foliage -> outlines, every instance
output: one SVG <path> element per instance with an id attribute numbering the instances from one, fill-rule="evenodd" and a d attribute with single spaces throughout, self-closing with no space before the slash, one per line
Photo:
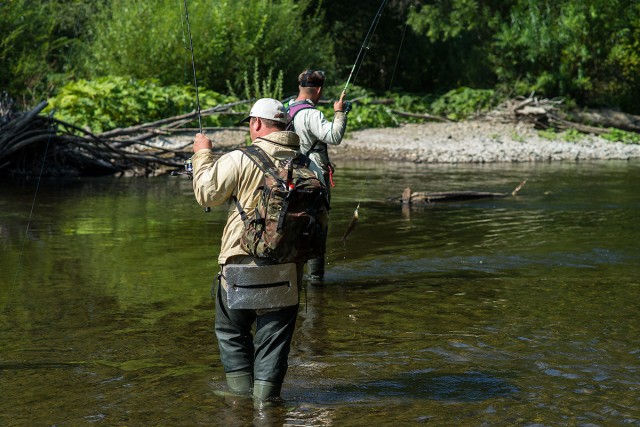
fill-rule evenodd
<path id="1" fill-rule="evenodd" d="M 90 0 L 61 0 L 41 2 L 35 2 L 27 0 L 0 1 L 0 74 L 1 90 L 6 91 L 21 102 L 23 107 L 36 104 L 43 100 L 68 78 L 71 71 L 70 59 L 82 41 L 78 38 L 92 13 L 93 6 Z"/>
<path id="2" fill-rule="evenodd" d="M 350 117 L 349 126 L 349 130 L 355 130 L 363 128 L 380 127 L 391 127 L 398 126 L 400 123 L 397 116 L 392 113 L 392 109 L 388 106 L 379 104 L 371 104 L 371 98 L 364 98 L 354 107 L 355 111 Z"/>
<path id="3" fill-rule="evenodd" d="M 113 76 L 108 76 L 91 81 L 83 80 L 69 83 L 63 87 L 55 97 L 49 100 L 49 109 L 54 110 L 57 118 L 83 128 L 88 128 L 95 133 L 119 127 L 125 127 L 195 111 L 195 91 L 192 86 L 160 86 L 156 80 L 139 80 Z M 204 90 L 199 93 L 201 110 L 234 100 L 212 91 Z M 223 119 L 218 116 L 207 117 L 210 125 L 221 125 Z"/>
<path id="4" fill-rule="evenodd" d="M 193 85 L 193 54 L 199 86 L 218 91 L 255 96 L 266 93 L 291 95 L 297 89 L 296 76 L 305 68 L 325 69 L 330 83 L 338 86 L 346 82 L 381 2 L 377 0 L 345 2 L 341 0 L 189 0 L 189 27 L 186 18 L 183 2 L 174 0 L 52 0 L 38 3 L 29 0 L 0 0 L 0 90 L 4 90 L 25 107 L 34 105 L 78 77 L 94 81 L 109 74 L 140 80 L 155 79 L 161 85 Z M 519 95 L 534 91 L 541 96 L 573 98 L 580 106 L 613 106 L 630 113 L 640 114 L 640 3 L 636 0 L 442 0 L 434 1 L 396 0 L 388 2 L 351 82 L 378 91 L 408 92 L 417 98 L 426 93 L 444 93 L 462 87 L 496 90 Z M 411 100 L 412 104 L 426 112 L 427 99 Z M 386 114 L 383 107 L 377 107 L 372 116 Z M 459 118 L 469 111 L 446 113 Z M 189 28 L 193 42 L 193 53 L 190 48 Z"/>
<path id="5" fill-rule="evenodd" d="M 627 144 L 640 144 L 640 134 L 633 132 L 624 131 L 619 129 L 611 128 L 608 133 L 601 135 L 606 140 L 617 142 L 621 142 Z"/>
<path id="6" fill-rule="evenodd" d="M 493 90 L 479 89 L 473 89 L 466 87 L 462 87 L 448 92 L 431 104 L 431 108 L 434 114 L 441 115 L 453 120 L 459 120 L 480 112 L 485 111 L 496 105 L 495 93 Z"/>
<path id="7" fill-rule="evenodd" d="M 549 129 L 538 130 L 537 134 L 541 137 L 552 141 L 557 139 L 558 135 L 558 134 L 554 128 L 547 128 Z"/>
<path id="8" fill-rule="evenodd" d="M 578 142 L 583 139 L 583 135 L 582 133 L 575 129 L 569 129 L 563 132 L 562 133 L 562 139 L 568 142 Z"/>
<path id="9" fill-rule="evenodd" d="M 452 120 L 462 120 L 474 114 L 488 110 L 498 104 L 498 100 L 494 91 L 474 89 L 463 87 L 448 92 L 440 96 L 423 96 L 401 93 L 385 92 L 382 96 L 378 96 L 372 91 L 354 85 L 349 92 L 349 98 L 357 100 L 349 117 L 349 130 L 355 130 L 363 128 L 392 127 L 397 126 L 402 123 L 423 122 L 421 118 L 401 117 L 393 111 L 398 110 L 409 113 L 445 116 Z M 332 99 L 326 104 L 322 105 L 318 108 L 329 118 L 333 116 Z M 327 93 L 339 93 L 343 88 L 329 87 Z M 381 101 L 391 101 L 391 103 L 385 103 Z"/>
<path id="10" fill-rule="evenodd" d="M 502 23 L 496 37 L 492 57 L 499 79 L 506 85 L 518 80 L 523 88 L 550 96 L 569 95 L 582 104 L 599 105 L 621 103 L 629 103 L 619 93 L 640 95 L 640 82 L 638 78 L 625 80 L 624 76 L 636 76 L 640 70 L 640 62 L 634 62 L 638 57 L 637 44 L 633 55 L 633 45 L 640 39 L 640 5 L 632 0 L 567 0 L 560 2 L 548 0 L 525 1 L 521 0 L 510 10 L 510 19 Z"/>
<path id="11" fill-rule="evenodd" d="M 232 97 L 247 99 L 255 99 L 266 98 L 283 99 L 283 72 L 280 70 L 276 79 L 273 79 L 273 69 L 270 68 L 265 78 L 262 78 L 259 71 L 259 63 L 256 57 L 254 64 L 254 70 L 251 83 L 249 80 L 247 72 L 245 70 L 243 77 L 243 95 L 239 96 L 236 94 L 232 84 L 228 81 L 227 83 L 229 92 Z"/>
<path id="12" fill-rule="evenodd" d="M 197 77 L 201 85 L 217 91 L 226 90 L 229 83 L 235 92 L 242 92 L 246 77 L 255 70 L 254 58 L 259 58 L 261 67 L 270 70 L 282 70 L 285 81 L 296 87 L 296 75 L 304 68 L 313 64 L 333 65 L 330 37 L 322 31 L 322 14 L 319 9 L 312 9 L 308 0 L 254 0 L 238 2 L 193 0 L 188 3 L 188 23 L 180 2 L 173 0 L 161 0 L 150 2 L 143 0 L 111 0 L 104 3 L 92 29 L 92 38 L 84 50 L 83 70 L 88 77 L 97 77 L 105 73 L 142 78 L 156 77 L 162 84 L 188 83 L 193 78 L 189 34 L 191 29 Z"/>
<path id="13" fill-rule="evenodd" d="M 519 94 L 534 91 L 547 97 L 570 96 L 583 105 L 617 105 L 630 112 L 639 111 L 637 101 L 640 96 L 640 3 L 634 0 L 512 0 L 506 1 L 444 0 L 423 5 L 411 13 L 408 20 L 414 30 L 424 35 L 435 46 L 442 43 L 454 52 L 463 48 L 465 53 L 457 65 L 460 70 L 473 70 L 473 74 L 487 73 L 483 79 L 485 87 L 494 83 L 513 90 Z M 467 80 L 457 81 L 460 86 L 473 80 L 455 69 L 451 78 Z M 483 87 L 475 82 L 474 86 Z"/>

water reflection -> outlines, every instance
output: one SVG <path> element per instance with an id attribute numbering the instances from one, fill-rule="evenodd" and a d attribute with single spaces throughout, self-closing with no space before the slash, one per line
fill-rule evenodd
<path id="1" fill-rule="evenodd" d="M 32 215 L 33 187 L 26 183 L 4 183 L 0 200 L 0 394 L 0 425 L 17 425 L 410 425 L 428 422 L 438 425 L 518 425 L 637 424 L 640 419 L 638 359 L 640 328 L 636 312 L 640 302 L 639 195 L 634 186 L 640 179 L 640 163 L 605 162 L 589 164 L 483 165 L 403 165 L 355 164 L 342 166 L 333 197 L 326 286 L 305 289 L 281 407 L 255 408 L 252 401 L 218 396 L 225 387 L 213 331 L 213 305 L 209 290 L 217 268 L 215 260 L 226 212 L 220 208 L 206 214 L 194 204 L 189 182 L 169 178 L 44 181 Z M 529 181 L 518 197 L 422 207 L 403 213 L 401 207 L 384 202 L 407 186 L 423 191 L 475 190 L 505 192 L 526 177 Z M 358 201 L 360 221 L 343 246 L 342 235 Z"/>
<path id="2" fill-rule="evenodd" d="M 467 372 L 459 374 L 435 374 L 431 372 L 413 372 L 400 375 L 396 378 L 382 379 L 358 385 L 355 392 L 350 389 L 345 390 L 340 388 L 328 393 L 334 403 L 344 400 L 337 397 L 341 394 L 348 394 L 352 400 L 354 394 L 361 394 L 363 400 L 369 398 L 373 399 L 386 398 L 419 399 L 449 400 L 456 401 L 480 401 L 500 397 L 506 397 L 517 392 L 516 388 L 503 379 L 488 374 L 477 372 Z"/>

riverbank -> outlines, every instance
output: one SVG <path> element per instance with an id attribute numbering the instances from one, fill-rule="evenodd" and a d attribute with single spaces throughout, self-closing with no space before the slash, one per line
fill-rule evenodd
<path id="1" fill-rule="evenodd" d="M 425 163 L 476 163 L 600 160 L 614 160 L 640 158 L 640 145 L 612 142 L 598 136 L 583 134 L 574 142 L 561 133 L 551 137 L 543 136 L 531 125 L 523 122 L 508 123 L 492 120 L 482 119 L 461 122 L 439 123 L 407 124 L 392 128 L 377 128 L 354 131 L 348 131 L 340 146 L 330 146 L 330 156 L 333 161 L 364 160 L 386 160 Z M 206 133 L 214 140 L 215 147 L 224 152 L 244 144 L 248 136 L 247 129 L 235 128 L 220 130 L 211 130 Z M 185 135 L 159 138 L 156 142 L 164 146 L 170 145 L 174 147 L 188 145 L 193 136 Z"/>
<path id="2" fill-rule="evenodd" d="M 375 160 L 379 159 L 428 163 L 466 163 L 602 160 L 640 158 L 640 145 L 632 145 L 609 141 L 596 135 L 581 135 L 577 141 L 569 141 L 561 134 L 553 135 L 553 139 L 543 136 L 528 123 L 507 123 L 483 120 L 472 120 L 463 122 L 444 123 L 407 124 L 396 128 L 370 129 L 350 132 L 339 147 L 332 147 L 331 156 L 333 160 Z"/>

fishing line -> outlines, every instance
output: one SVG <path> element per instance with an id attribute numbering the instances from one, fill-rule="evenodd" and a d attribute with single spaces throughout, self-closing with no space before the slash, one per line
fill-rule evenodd
<path id="1" fill-rule="evenodd" d="M 44 153 L 41 168 L 39 173 L 35 191 L 27 224 L 20 251 L 18 258 L 18 263 L 14 277 L 13 286 L 17 283 L 18 276 L 21 269 L 24 250 L 30 227 L 30 226 L 35 208 L 36 201 L 39 190 L 41 179 L 43 174 L 49 147 L 55 127 L 51 126 Z M 51 118 L 53 115 L 53 111 L 50 116 Z"/>
<path id="2" fill-rule="evenodd" d="M 182 29 L 182 43 L 185 50 L 189 50 L 189 48 L 187 47 L 184 21 L 182 11 L 182 6 L 181 4 L 182 0 L 178 0 L 178 4 L 181 12 L 180 17 L 180 21 Z M 183 81 L 186 82 L 187 80 L 187 72 L 188 66 L 186 61 L 185 61 L 183 69 Z"/>
<path id="3" fill-rule="evenodd" d="M 346 93 L 348 87 L 352 79 L 353 74 L 357 67 L 358 69 L 355 76 L 352 80 L 355 82 L 366 53 L 369 49 L 370 44 L 374 33 L 380 20 L 383 11 L 388 1 L 389 0 L 383 0 L 374 18 L 362 44 L 347 80 L 347 81 L 343 90 Z"/>
<path id="4" fill-rule="evenodd" d="M 403 44 L 405 37 L 406 32 L 408 25 L 408 21 L 405 17 L 405 24 L 402 35 L 398 52 L 390 80 L 388 91 L 391 91 L 392 85 L 399 60 L 400 55 L 402 50 Z"/>
<path id="5" fill-rule="evenodd" d="M 380 5 L 361 46 L 342 93 L 346 93 L 348 87 L 353 78 L 354 83 L 356 80 L 367 52 L 369 49 L 372 39 L 388 0 L 383 0 Z M 355 227 L 359 219 L 359 212 L 361 201 L 361 197 L 364 187 L 364 180 L 360 180 L 358 195 L 358 202 L 342 238 L 343 248 L 346 253 L 346 239 Z"/>
<path id="6" fill-rule="evenodd" d="M 196 93 L 196 103 L 199 128 L 200 133 L 202 133 L 202 126 L 201 111 L 199 97 L 199 90 L 197 80 L 196 68 L 195 61 L 195 57 L 193 47 L 192 36 L 190 26 L 188 10 L 187 4 L 187 0 L 184 0 L 184 7 L 185 17 L 189 39 L 189 49 L 191 53 L 191 58 L 193 73 L 194 84 Z"/>

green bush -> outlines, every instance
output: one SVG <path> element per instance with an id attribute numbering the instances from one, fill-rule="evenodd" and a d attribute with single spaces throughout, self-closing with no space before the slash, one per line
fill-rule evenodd
<path id="1" fill-rule="evenodd" d="M 80 35 L 84 25 L 94 13 L 91 2 L 77 0 L 34 2 L 29 0 L 0 1 L 0 90 L 8 91 L 25 109 L 42 101 L 52 94 L 58 86 L 63 84 L 72 76 L 73 68 L 70 58 L 82 42 Z"/>
<path id="2" fill-rule="evenodd" d="M 154 80 L 140 80 L 111 76 L 90 81 L 80 80 L 65 85 L 56 96 L 49 100 L 48 110 L 55 110 L 55 117 L 74 125 L 89 129 L 94 133 L 98 133 L 115 128 L 139 124 L 190 112 L 196 109 L 195 89 L 191 86 L 182 86 L 174 85 L 163 87 Z M 201 110 L 235 100 L 208 90 L 201 90 L 199 94 Z M 224 124 L 224 118 L 216 115 L 205 118 L 209 127 Z"/>
<path id="3" fill-rule="evenodd" d="M 279 0 L 215 1 L 193 0 L 188 3 L 189 20 L 198 81 L 202 86 L 218 91 L 227 90 L 229 83 L 234 92 L 244 93 L 245 76 L 250 75 L 256 70 L 255 58 L 259 58 L 259 67 L 264 70 L 283 71 L 285 85 L 297 88 L 297 76 L 305 67 L 319 64 L 326 69 L 332 69 L 334 65 L 331 37 L 323 31 L 322 14 L 312 6 L 311 0 Z M 147 78 L 154 75 L 163 85 L 193 83 L 192 65 L 187 24 L 181 2 L 174 0 L 111 0 L 104 3 L 94 21 L 90 42 L 86 44 L 83 54 L 82 68 L 89 79 L 107 74 Z"/>
<path id="4" fill-rule="evenodd" d="M 618 129 L 612 128 L 609 132 L 602 135 L 603 138 L 611 141 L 618 142 L 622 142 L 626 144 L 640 144 L 640 134 L 632 132 L 625 131 Z"/>
<path id="5" fill-rule="evenodd" d="M 452 120 L 461 120 L 475 114 L 486 111 L 495 106 L 496 102 L 496 96 L 494 90 L 482 89 L 473 89 L 466 87 L 463 87 L 449 91 L 431 104 L 431 109 L 433 114 L 447 117 Z"/>

